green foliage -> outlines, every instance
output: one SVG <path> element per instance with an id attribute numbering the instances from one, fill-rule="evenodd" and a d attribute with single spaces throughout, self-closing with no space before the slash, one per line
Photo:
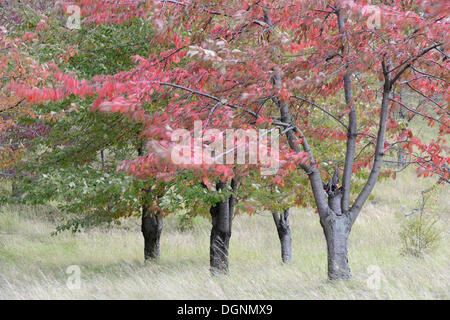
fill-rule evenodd
<path id="1" fill-rule="evenodd" d="M 125 217 L 139 213 L 142 201 L 140 195 L 144 185 L 144 181 L 136 181 L 131 177 L 121 173 L 107 172 L 83 166 L 68 168 L 58 168 L 31 178 L 26 178 L 18 187 L 19 198 L 15 198 L 17 203 L 44 204 L 53 201 L 57 204 L 58 209 L 67 214 L 66 222 L 56 230 L 60 231 L 69 229 L 75 232 L 83 228 L 102 223 L 112 223 L 121 217 Z M 11 198 L 10 202 L 15 201 Z"/>
<path id="2" fill-rule="evenodd" d="M 168 184 L 167 190 L 160 200 L 159 203 L 159 207 L 166 212 L 173 212 L 186 211 L 186 214 L 209 217 L 209 212 L 210 206 L 224 200 L 230 196 L 232 192 L 230 185 L 225 189 L 217 191 L 215 190 L 208 190 L 205 186 L 200 183 L 198 178 L 190 171 L 187 170 L 179 173 L 175 179 Z"/>
<path id="3" fill-rule="evenodd" d="M 87 227 L 103 223 L 118 223 L 118 218 L 125 217 L 139 213 L 143 201 L 154 202 L 155 195 L 147 192 L 143 196 L 143 191 L 148 182 L 138 180 L 123 173 L 116 173 L 116 167 L 123 161 L 136 157 L 137 149 L 141 143 L 139 135 L 142 129 L 140 124 L 132 122 L 118 114 L 109 114 L 89 111 L 94 98 L 69 97 L 61 102 L 50 102 L 33 106 L 35 117 L 22 117 L 18 123 L 38 125 L 45 127 L 45 133 L 32 141 L 21 161 L 15 169 L 24 176 L 13 182 L 17 187 L 18 197 L 2 193 L 0 201 L 12 203 L 43 204 L 53 201 L 66 217 L 63 224 L 58 227 L 57 231 L 69 229 L 75 232 Z M 23 43 L 24 49 L 35 59 L 41 63 L 54 61 L 63 72 L 74 72 L 80 78 L 88 79 L 97 74 L 113 74 L 134 67 L 130 57 L 137 55 L 147 56 L 150 51 L 150 39 L 152 35 L 149 21 L 142 19 L 133 19 L 124 24 L 98 25 L 82 24 L 82 30 L 69 30 L 63 26 L 66 19 L 59 8 L 46 7 L 46 17 L 45 23 L 49 26 L 38 31 L 38 37 L 27 43 Z M 28 21 L 12 28 L 11 35 L 20 36 L 25 32 L 34 32 L 37 25 L 42 20 L 42 14 L 29 5 L 19 4 L 15 10 Z M 105 155 L 104 159 L 100 159 L 100 151 Z M 163 191 L 154 189 L 158 195 Z"/>
<path id="4" fill-rule="evenodd" d="M 88 78 L 98 74 L 113 74 L 121 71 L 130 69 L 133 65 L 130 58 L 135 55 L 147 55 L 150 49 L 149 45 L 152 33 L 147 22 L 141 19 L 136 19 L 123 25 L 103 25 L 90 29 L 83 29 L 78 32 L 76 36 L 75 42 L 80 43 L 76 48 L 76 54 L 68 59 L 68 68 L 78 71 L 79 77 Z"/>
<path id="5" fill-rule="evenodd" d="M 437 197 L 439 197 L 439 189 L 436 185 L 422 192 L 422 200 L 421 207 L 413 211 L 402 223 L 400 233 L 400 237 L 402 241 L 402 252 L 405 254 L 417 257 L 422 257 L 433 250 L 438 246 L 441 239 L 442 230 L 439 226 L 439 214 L 436 210 Z M 431 200 L 431 204 L 427 205 L 427 201 Z"/>
<path id="6" fill-rule="evenodd" d="M 184 232 L 188 232 L 194 230 L 195 227 L 199 225 L 199 217 L 193 216 L 191 215 L 186 212 L 181 212 L 176 215 L 176 224 L 175 226 L 177 231 Z"/>
<path id="7" fill-rule="evenodd" d="M 308 189 L 303 187 L 308 183 L 307 178 L 302 172 L 294 171 L 284 181 L 284 185 L 276 184 L 272 182 L 273 176 L 262 176 L 257 172 L 252 172 L 246 177 L 242 179 L 242 186 L 239 193 L 239 202 L 236 208 L 238 212 L 246 212 L 253 213 L 257 207 L 260 210 L 268 210 L 272 212 L 280 212 L 285 209 L 296 206 L 304 206 L 311 204 L 312 194 Z"/>
<path id="8" fill-rule="evenodd" d="M 123 24 L 98 25 L 82 24 L 80 30 L 70 30 L 64 27 L 67 19 L 60 8 L 46 8 L 46 23 L 49 28 L 44 28 L 38 32 L 38 38 L 27 44 L 27 51 L 41 63 L 45 63 L 52 60 L 64 71 L 75 71 L 81 78 L 88 79 L 95 75 L 102 74 L 114 74 L 132 68 L 131 57 L 135 55 L 147 55 L 150 49 L 150 43 L 153 33 L 147 20 L 135 18 Z M 18 25 L 11 31 L 13 36 L 19 36 L 25 32 L 34 32 L 42 17 L 42 13 L 28 6 L 20 5 L 17 10 L 27 22 Z"/>
<path id="9" fill-rule="evenodd" d="M 53 165 L 63 166 L 75 163 L 80 164 L 91 163 L 96 160 L 100 151 L 108 149 L 110 164 L 130 158 L 136 151 L 139 138 L 140 125 L 129 121 L 119 115 L 96 112 L 90 112 L 90 99 L 83 100 L 70 98 L 61 103 L 49 103 L 45 105 L 35 106 L 35 113 L 41 115 L 44 119 L 22 119 L 30 123 L 39 123 L 49 129 L 45 136 L 34 140 L 28 150 L 35 152 L 28 157 L 38 157 L 38 161 L 32 162 L 33 167 L 37 163 L 44 163 L 48 166 Z M 45 118 L 53 113 L 65 114 L 54 118 Z M 75 109 L 68 111 L 67 104 Z"/>
<path id="10" fill-rule="evenodd" d="M 418 257 L 423 257 L 424 254 L 436 248 L 441 240 L 441 231 L 437 225 L 439 219 L 433 215 L 426 215 L 424 216 L 420 215 L 411 217 L 407 221 L 402 227 L 400 234 L 403 246 L 403 253 Z"/>

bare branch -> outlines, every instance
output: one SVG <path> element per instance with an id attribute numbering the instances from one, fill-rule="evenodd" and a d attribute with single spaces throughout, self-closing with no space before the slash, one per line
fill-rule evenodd
<path id="1" fill-rule="evenodd" d="M 383 161 L 384 152 L 385 152 L 384 148 L 386 128 L 386 124 L 389 112 L 389 101 L 392 89 L 392 83 L 384 60 L 382 63 L 383 72 L 385 80 L 380 113 L 379 128 L 377 136 L 374 161 L 373 166 L 365 185 L 352 206 L 349 212 L 351 220 L 351 223 L 354 223 L 362 207 L 371 193 L 375 185 L 379 175 Z"/>
<path id="2" fill-rule="evenodd" d="M 428 115 L 426 115 L 420 112 L 415 110 L 408 107 L 404 104 L 396 99 L 390 98 L 390 100 L 398 104 L 402 107 L 413 113 L 417 115 L 419 115 L 430 120 L 432 120 L 450 129 L 450 126 L 449 126 L 442 122 L 440 120 Z"/>
<path id="3" fill-rule="evenodd" d="M 307 99 L 301 97 L 295 96 L 290 97 L 293 98 L 306 102 L 311 105 L 319 109 L 331 117 L 335 120 L 347 130 L 348 130 L 348 127 L 338 118 L 329 112 L 325 109 L 321 107 L 315 103 Z"/>
<path id="4" fill-rule="evenodd" d="M 442 43 L 437 43 L 433 45 L 420 51 L 418 55 L 416 55 L 413 59 L 409 59 L 405 61 L 398 66 L 390 70 L 388 73 L 390 73 L 402 66 L 404 67 L 392 78 L 391 83 L 394 84 L 403 73 L 416 61 L 421 57 L 430 51 L 442 45 Z M 410 60 L 409 64 L 407 62 Z M 404 64 L 407 63 L 406 65 Z"/>

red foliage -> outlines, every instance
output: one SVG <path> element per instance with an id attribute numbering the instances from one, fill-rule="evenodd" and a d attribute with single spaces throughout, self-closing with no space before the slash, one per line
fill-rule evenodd
<path id="1" fill-rule="evenodd" d="M 352 108 L 342 97 L 345 73 L 353 75 L 354 81 L 352 104 L 357 105 L 358 127 L 357 145 L 375 144 L 380 118 L 379 98 L 384 88 L 379 81 L 389 76 L 395 88 L 390 98 L 385 153 L 393 144 L 401 144 L 411 157 L 411 161 L 420 167 L 419 175 L 439 174 L 444 180 L 449 178 L 448 166 L 450 159 L 446 156 L 444 135 L 450 132 L 449 107 L 441 101 L 449 101 L 447 74 L 449 61 L 446 55 L 449 5 L 444 2 L 411 1 L 405 6 L 403 0 L 377 4 L 376 13 L 380 15 L 380 25 L 373 26 L 369 22 L 373 12 L 367 9 L 367 1 L 236 1 L 214 4 L 202 0 L 182 1 L 78 0 L 85 23 L 122 23 L 136 17 L 151 19 L 155 28 L 154 49 L 148 57 L 135 56 L 136 68 L 110 76 L 98 76 L 88 80 L 79 80 L 50 66 L 44 78 L 61 84 L 55 88 L 38 83 L 12 82 L 11 89 L 32 103 L 63 99 L 71 94 L 96 97 L 92 110 L 121 113 L 126 117 L 144 124 L 143 136 L 149 141 L 147 155 L 125 164 L 121 168 L 139 177 L 153 176 L 169 180 L 177 171 L 188 167 L 197 171 L 202 178 L 205 174 L 233 176 L 234 165 L 207 165 L 201 161 L 189 166 L 175 164 L 169 159 L 173 145 L 170 133 L 179 128 L 193 129 L 194 121 L 201 120 L 203 131 L 213 128 L 223 131 L 230 128 L 257 128 L 278 126 L 282 132 L 287 127 L 279 115 L 277 103 L 288 105 L 299 144 L 305 146 L 306 138 L 317 143 L 325 140 L 347 141 L 347 118 Z M 431 142 L 425 143 L 402 126 L 392 113 L 401 108 L 408 114 L 424 117 L 430 126 L 439 125 L 438 135 Z M 317 164 L 310 152 L 298 153 L 284 143 L 280 149 L 281 168 L 278 173 L 280 178 L 300 164 Z M 401 99 L 407 89 L 433 108 L 411 108 Z M 371 165 L 372 156 L 364 156 L 354 162 L 353 172 Z M 346 17 L 346 24 L 341 28 L 333 15 L 338 12 Z M 321 122 L 316 119 L 318 114 L 329 121 Z M 336 122 L 337 127 L 330 127 L 330 121 Z M 388 67 L 384 71 L 382 61 Z"/>

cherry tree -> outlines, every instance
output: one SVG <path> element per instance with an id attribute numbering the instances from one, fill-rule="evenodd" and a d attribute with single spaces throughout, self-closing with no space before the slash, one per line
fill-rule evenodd
<path id="1" fill-rule="evenodd" d="M 348 256 L 348 238 L 352 227 L 380 176 L 394 173 L 382 169 L 384 157 L 400 145 L 409 159 L 408 164 L 417 166 L 418 176 L 438 175 L 441 182 L 448 182 L 449 171 L 445 135 L 449 133 L 448 94 L 446 76 L 448 66 L 446 34 L 448 30 L 448 7 L 444 4 L 432 4 L 428 1 L 384 1 L 372 6 L 366 1 L 318 1 L 306 0 L 210 2 L 201 0 L 183 1 L 83 1 L 77 1 L 86 22 L 104 23 L 123 22 L 138 16 L 150 19 L 156 31 L 152 41 L 156 49 L 147 57 L 135 56 L 136 68 L 113 75 L 98 75 L 88 81 L 81 80 L 55 69 L 53 79 L 61 85 L 57 88 L 31 88 L 16 83 L 13 87 L 18 95 L 39 102 L 73 95 L 96 97 L 91 110 L 122 113 L 125 117 L 143 124 L 142 138 L 146 140 L 146 154 L 123 164 L 120 169 L 141 178 L 151 177 L 163 181 L 179 181 L 180 175 L 187 170 L 193 173 L 187 184 L 195 189 L 202 180 L 204 189 L 214 190 L 219 195 L 212 204 L 211 269 L 227 272 L 228 266 L 228 246 L 231 235 L 231 224 L 237 190 L 243 178 L 264 167 L 261 163 L 254 165 L 239 165 L 205 161 L 203 149 L 213 145 L 215 139 L 204 140 L 191 150 L 190 163 L 175 163 L 172 156 L 180 141 L 173 141 L 173 133 L 178 129 L 193 130 L 197 121 L 201 121 L 201 132 L 215 128 L 218 138 L 228 129 L 270 129 L 283 137 L 279 149 L 279 169 L 276 175 L 266 179 L 267 184 L 284 185 L 293 172 L 308 179 L 327 244 L 328 260 L 328 278 L 333 279 L 350 279 Z M 425 142 L 393 114 L 400 109 L 423 118 L 431 126 L 439 127 L 432 141 Z M 415 95 L 424 102 L 413 108 L 405 97 L 406 91 Z M 360 173 L 369 170 L 368 176 L 362 180 Z"/>
<path id="2" fill-rule="evenodd" d="M 35 32 L 27 32 L 17 37 L 13 34 L 9 34 L 8 30 L 5 26 L 11 23 L 12 18 L 8 19 L 2 16 L 2 26 L 0 26 L 0 151 L 0 178 L 6 177 L 13 178 L 18 176 L 13 167 L 25 152 L 30 141 L 34 138 L 41 136 L 46 130 L 45 126 L 37 124 L 31 125 L 20 121 L 21 117 L 33 118 L 35 115 L 30 104 L 25 102 L 25 99 L 15 96 L 10 89 L 10 84 L 19 81 L 30 87 L 36 86 L 38 82 L 36 75 L 45 74 L 45 68 L 27 52 L 26 46 L 36 34 Z M 43 21 L 36 26 L 37 30 L 45 28 L 45 22 Z"/>

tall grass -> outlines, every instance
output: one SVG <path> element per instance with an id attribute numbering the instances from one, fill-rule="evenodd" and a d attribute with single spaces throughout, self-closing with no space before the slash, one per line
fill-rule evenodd
<path id="1" fill-rule="evenodd" d="M 209 273 L 209 222 L 203 218 L 190 232 L 178 232 L 175 219 L 167 219 L 163 233 L 161 247 L 161 260 L 157 263 L 143 263 L 143 242 L 137 218 L 126 220 L 121 227 L 112 229 L 98 228 L 80 234 L 62 233 L 56 236 L 50 236 L 57 223 L 57 214 L 50 207 L 7 206 L 0 208 L 0 299 L 292 299 L 448 299 L 450 295 L 450 249 L 448 245 L 449 200 L 445 193 L 440 196 L 437 205 L 442 209 L 441 222 L 444 232 L 440 246 L 434 251 L 420 259 L 401 254 L 399 215 L 409 212 L 419 198 L 421 190 L 433 181 L 417 181 L 411 172 L 405 171 L 394 180 L 380 182 L 375 192 L 375 199 L 367 204 L 353 228 L 350 238 L 349 259 L 353 277 L 351 281 L 332 283 L 326 280 L 326 250 L 324 238 L 317 216 L 312 209 L 294 210 L 291 216 L 293 243 L 293 262 L 289 265 L 281 265 L 279 242 L 272 219 L 266 212 L 252 217 L 243 215 L 235 217 L 230 248 L 230 275 L 225 277 L 211 277 Z M 81 268 L 81 289 L 69 289 L 66 284 L 68 277 L 66 270 L 72 264 Z"/>

